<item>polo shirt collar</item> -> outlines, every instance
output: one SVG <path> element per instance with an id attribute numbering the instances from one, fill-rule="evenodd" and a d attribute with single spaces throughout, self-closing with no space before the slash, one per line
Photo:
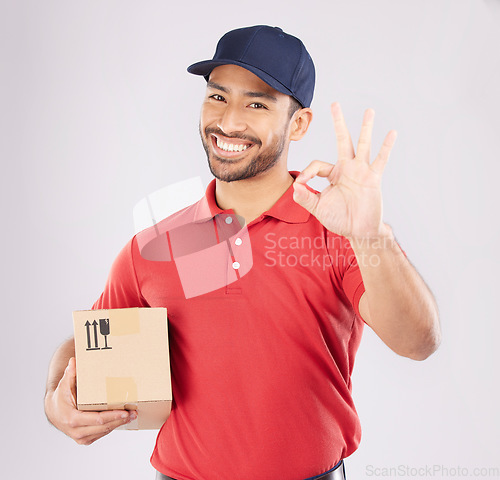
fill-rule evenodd
<path id="1" fill-rule="evenodd" d="M 308 221 L 310 214 L 308 211 L 296 203 L 293 199 L 293 185 L 291 185 L 272 207 L 257 218 L 254 222 L 261 220 L 264 216 L 270 216 L 282 221 L 289 223 L 304 223 Z M 194 222 L 201 222 L 213 218 L 219 214 L 234 214 L 233 209 L 222 210 L 217 204 L 215 198 L 215 192 L 216 182 L 214 178 L 207 187 L 205 195 L 196 205 L 196 209 L 194 213 Z M 295 179 L 300 172 L 296 171 L 289 171 L 290 175 Z"/>

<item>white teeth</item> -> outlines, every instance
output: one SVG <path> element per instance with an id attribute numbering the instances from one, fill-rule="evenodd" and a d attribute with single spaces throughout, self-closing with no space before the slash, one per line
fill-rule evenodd
<path id="1" fill-rule="evenodd" d="M 223 150 L 229 152 L 241 152 L 245 150 L 249 147 L 249 145 L 239 144 L 228 144 L 224 142 L 223 143 L 220 139 L 216 137 L 216 142 L 218 147 Z"/>

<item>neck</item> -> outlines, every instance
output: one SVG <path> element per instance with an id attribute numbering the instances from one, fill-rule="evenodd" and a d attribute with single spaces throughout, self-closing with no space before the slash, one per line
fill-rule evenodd
<path id="1" fill-rule="evenodd" d="M 242 216 L 247 224 L 272 207 L 277 201 L 293 183 L 293 178 L 286 169 L 271 169 L 271 170 L 252 178 L 231 182 L 224 182 L 216 179 L 216 186 L 215 195 L 218 206 L 222 209 L 232 209 L 238 215 Z"/>

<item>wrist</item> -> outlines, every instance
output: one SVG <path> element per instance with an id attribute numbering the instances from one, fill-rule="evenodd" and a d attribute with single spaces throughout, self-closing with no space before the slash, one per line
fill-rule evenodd
<path id="1" fill-rule="evenodd" d="M 393 234 L 392 228 L 388 225 L 383 222 L 377 232 L 373 234 L 369 234 L 361 236 L 350 236 L 346 237 L 350 243 L 353 249 L 360 248 L 370 249 L 375 248 L 375 249 L 388 248 L 393 246 L 395 242 L 395 238 Z"/>

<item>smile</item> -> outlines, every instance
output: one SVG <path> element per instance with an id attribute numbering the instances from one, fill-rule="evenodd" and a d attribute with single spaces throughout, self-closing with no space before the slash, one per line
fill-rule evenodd
<path id="1" fill-rule="evenodd" d="M 230 152 L 240 152 L 246 150 L 249 146 L 250 145 L 244 144 L 228 144 L 223 142 L 219 139 L 218 138 L 216 142 L 218 147 L 225 151 Z"/>
<path id="2" fill-rule="evenodd" d="M 247 150 L 253 146 L 253 143 L 239 141 L 236 139 L 231 139 L 224 137 L 219 137 L 218 135 L 212 134 L 212 140 L 214 145 L 218 150 L 223 152 L 227 154 L 238 154 Z"/>

